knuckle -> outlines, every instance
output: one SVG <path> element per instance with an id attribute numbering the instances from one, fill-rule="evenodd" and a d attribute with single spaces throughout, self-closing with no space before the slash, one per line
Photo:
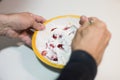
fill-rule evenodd
<path id="1" fill-rule="evenodd" d="M 107 25 L 105 23 L 101 22 L 99 22 L 98 27 L 100 29 L 106 32 L 107 28 Z"/>
<path id="2" fill-rule="evenodd" d="M 100 20 L 96 17 L 90 17 L 89 20 L 92 20 L 94 22 L 98 22 Z"/>
<path id="3" fill-rule="evenodd" d="M 101 35 L 103 35 L 107 34 L 107 30 L 103 27 L 100 27 L 97 29 Z"/>
<path id="4" fill-rule="evenodd" d="M 107 25 L 103 22 L 101 22 L 101 24 L 103 27 L 107 27 Z"/>
<path id="5" fill-rule="evenodd" d="M 103 28 L 102 30 L 101 28 L 101 34 L 102 32 L 104 36 L 105 35 L 107 31 L 107 30 Z"/>
<path id="6" fill-rule="evenodd" d="M 101 20 L 99 23 L 100 27 L 105 27 L 105 29 L 107 25 L 103 22 Z"/>
<path id="7" fill-rule="evenodd" d="M 92 19 L 96 21 L 97 20 L 99 19 L 96 17 L 90 17 L 90 19 Z"/>

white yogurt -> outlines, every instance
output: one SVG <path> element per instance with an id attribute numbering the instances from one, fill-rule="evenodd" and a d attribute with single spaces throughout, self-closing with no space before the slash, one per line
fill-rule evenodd
<path id="1" fill-rule="evenodd" d="M 65 65 L 68 61 L 71 53 L 71 43 L 77 29 L 76 26 L 72 25 L 69 25 L 63 29 L 59 28 L 55 28 L 51 29 L 51 31 L 50 36 L 49 36 L 47 41 L 46 42 L 46 48 L 42 53 L 42 55 L 46 57 L 49 61 L 59 64 Z M 45 50 L 45 54 L 43 53 Z"/>

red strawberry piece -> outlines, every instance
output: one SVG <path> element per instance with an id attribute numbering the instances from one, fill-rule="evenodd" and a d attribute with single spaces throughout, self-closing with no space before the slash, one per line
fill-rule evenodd
<path id="1" fill-rule="evenodd" d="M 51 58 L 53 61 L 58 61 L 57 57 L 53 55 Z"/>
<path id="2" fill-rule="evenodd" d="M 57 37 L 54 33 L 53 35 L 53 39 L 57 39 Z"/>
<path id="3" fill-rule="evenodd" d="M 50 47 L 54 48 L 55 46 L 52 44 L 50 44 Z"/>
<path id="4" fill-rule="evenodd" d="M 56 58 L 52 59 L 55 61 L 58 61 L 58 59 Z"/>
<path id="5" fill-rule="evenodd" d="M 58 44 L 57 46 L 58 48 L 63 49 L 63 44 Z"/>
<path id="6" fill-rule="evenodd" d="M 53 31 L 57 28 L 52 28 L 51 31 Z"/>
<path id="7" fill-rule="evenodd" d="M 71 27 L 65 27 L 64 30 L 67 30 Z"/>
<path id="8" fill-rule="evenodd" d="M 46 56 L 47 52 L 48 51 L 43 50 L 45 51 L 42 51 L 41 55 L 44 56 Z"/>

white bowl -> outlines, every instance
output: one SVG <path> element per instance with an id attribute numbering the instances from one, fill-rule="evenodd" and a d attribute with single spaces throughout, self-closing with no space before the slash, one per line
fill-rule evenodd
<path id="1" fill-rule="evenodd" d="M 46 29 L 42 31 L 36 31 L 33 36 L 32 39 L 32 47 L 35 53 L 38 58 L 39 59 L 44 63 L 52 67 L 61 69 L 65 66 L 69 59 L 71 52 L 71 43 L 77 29 L 78 28 L 80 27 L 79 20 L 80 20 L 80 16 L 76 15 L 65 15 L 61 16 L 58 16 L 46 21 L 44 24 L 46 27 Z M 62 39 L 61 37 L 60 35 L 62 35 Z M 53 36 L 54 35 L 56 36 Z"/>

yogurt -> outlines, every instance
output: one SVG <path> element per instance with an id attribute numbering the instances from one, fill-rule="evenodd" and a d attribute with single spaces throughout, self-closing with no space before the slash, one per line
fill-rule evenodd
<path id="1" fill-rule="evenodd" d="M 49 60 L 50 61 L 54 63 L 65 65 L 68 61 L 71 53 L 71 46 L 72 40 L 75 34 L 77 29 L 75 25 L 69 25 L 64 28 L 63 29 L 59 28 L 52 28 L 50 32 L 50 35 L 47 40 L 45 44 L 46 44 L 45 50 L 42 51 L 41 54 L 43 56 Z"/>

